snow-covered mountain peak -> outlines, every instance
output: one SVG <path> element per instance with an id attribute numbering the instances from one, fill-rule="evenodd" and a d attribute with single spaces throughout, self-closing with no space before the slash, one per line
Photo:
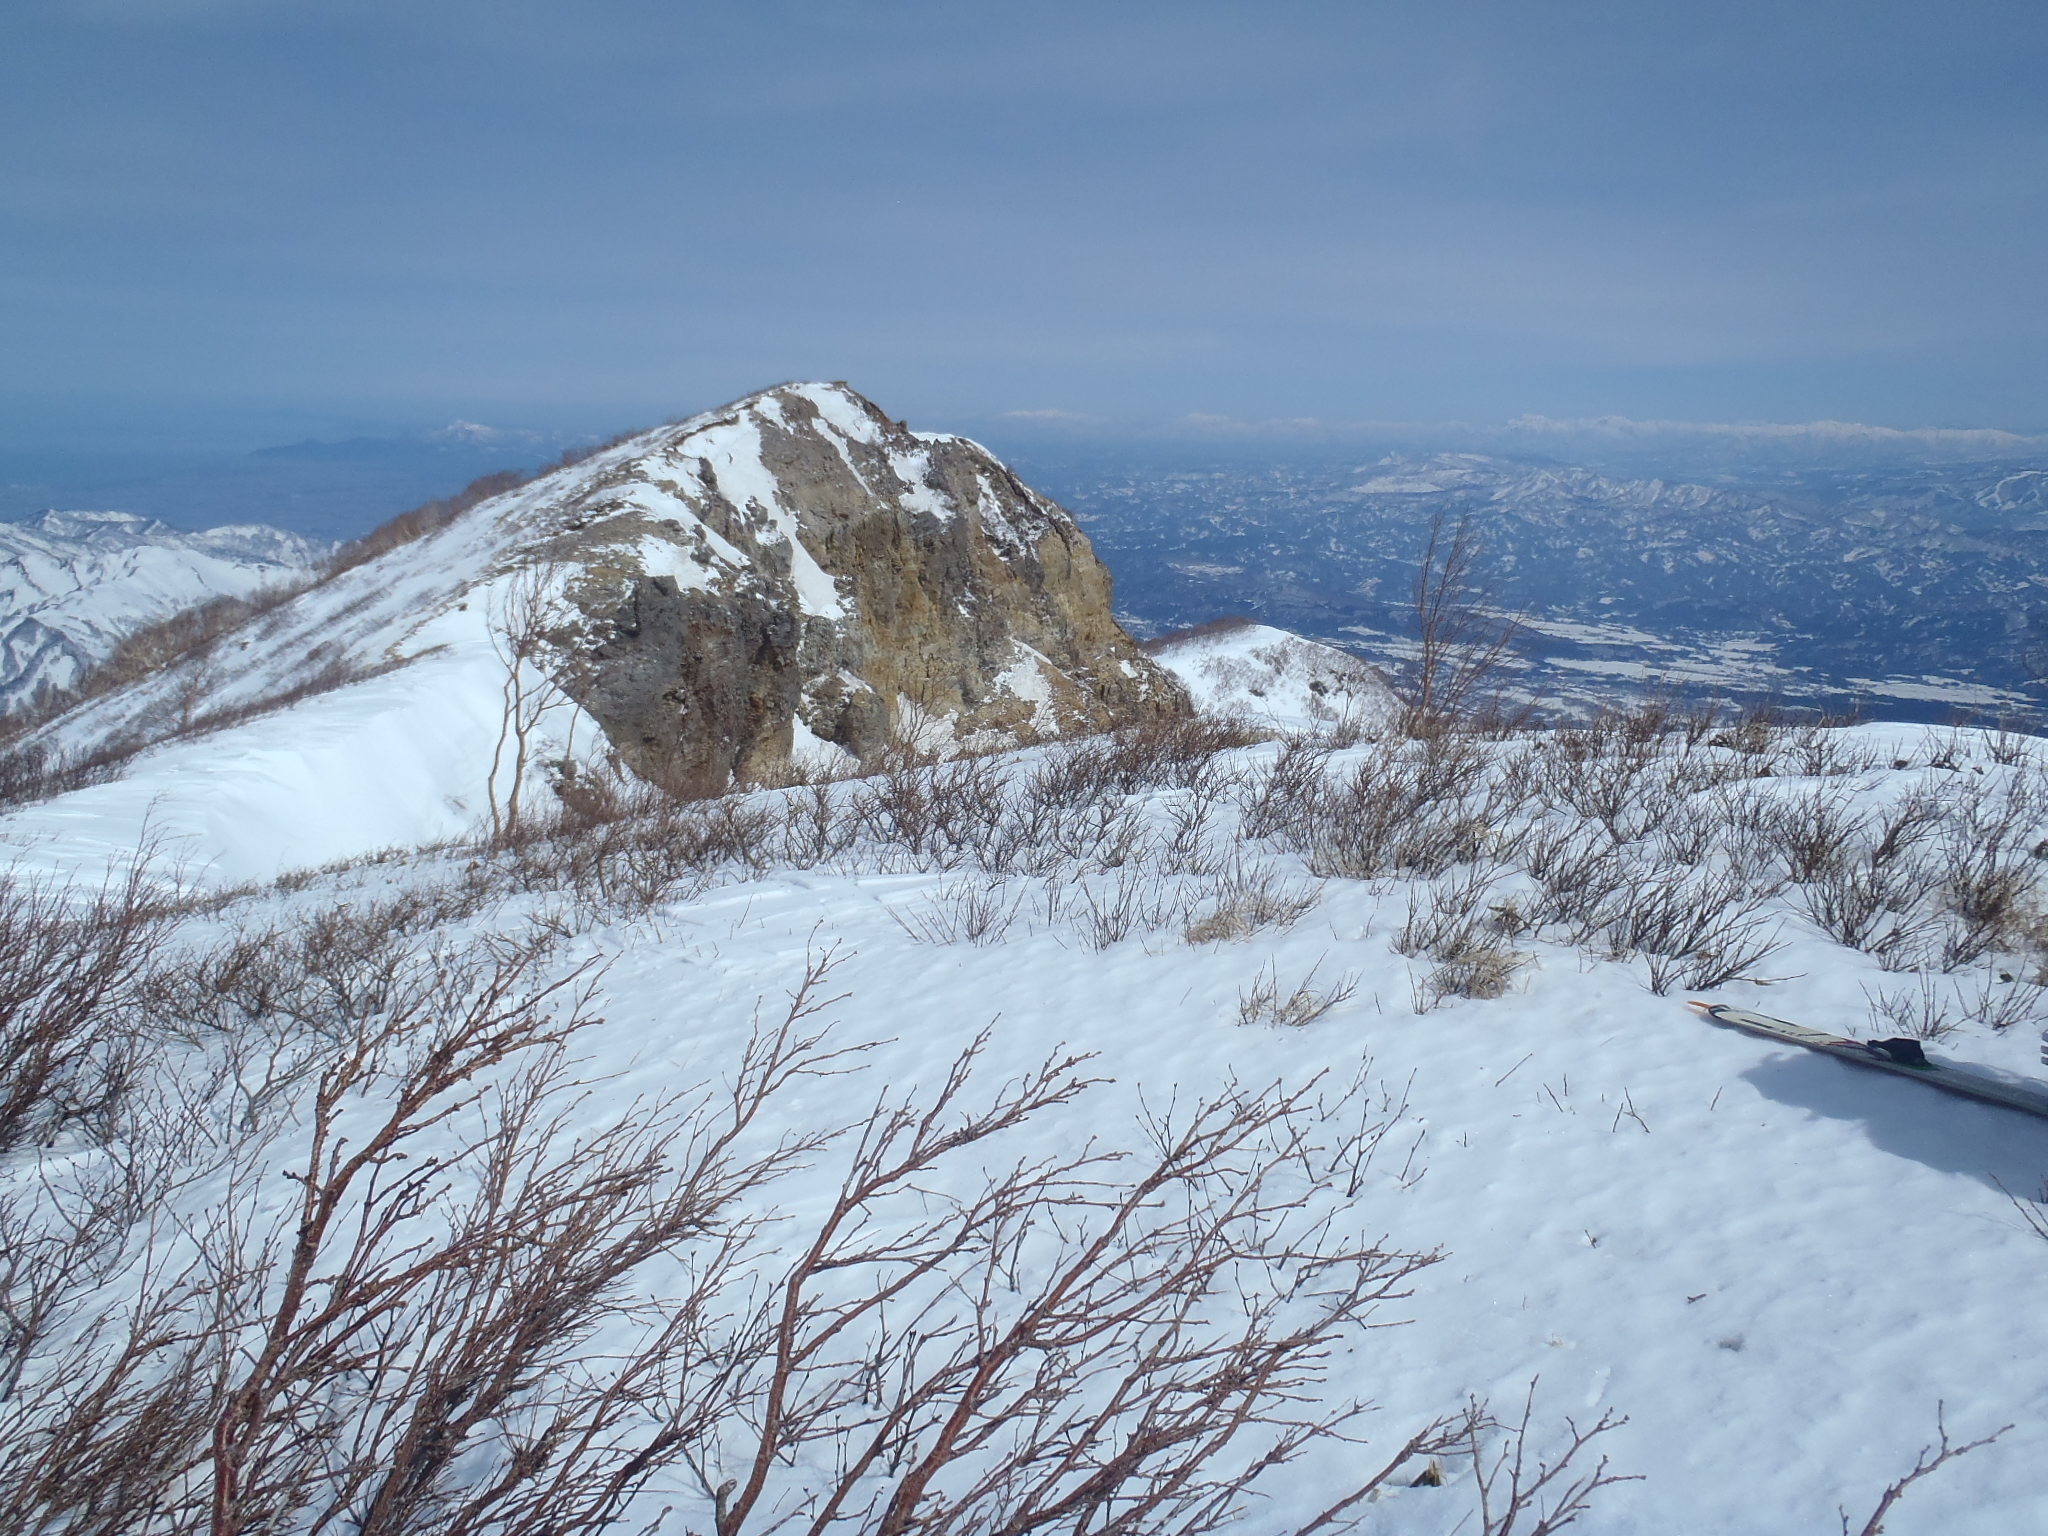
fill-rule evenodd
<path id="1" fill-rule="evenodd" d="M 147 803 L 142 784 L 98 786 L 114 839 L 178 820 L 170 806 L 207 781 L 190 807 L 193 856 L 274 871 L 376 846 L 459 834 L 505 812 L 544 765 L 592 755 L 693 793 L 809 767 L 863 764 L 897 751 L 986 750 L 1188 709 L 1186 693 L 1112 619 L 1108 576 L 1070 516 L 969 440 L 911 431 L 844 384 L 796 382 L 628 438 L 474 506 L 418 538 L 374 537 L 316 586 L 162 673 L 88 703 L 46 728 L 41 744 L 74 757 L 155 741 Z M 331 822 L 304 812 L 309 802 L 351 807 Z M 238 760 L 250 769 L 231 794 L 220 787 Z"/>

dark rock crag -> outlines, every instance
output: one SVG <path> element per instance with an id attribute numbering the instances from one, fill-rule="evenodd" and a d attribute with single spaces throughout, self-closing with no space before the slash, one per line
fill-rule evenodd
<path id="1" fill-rule="evenodd" d="M 638 437 L 573 494 L 552 503 L 546 558 L 564 571 L 573 618 L 552 635 L 566 685 L 633 771 L 689 793 L 714 793 L 737 781 L 773 781 L 791 768 L 871 765 L 896 748 L 979 751 L 1187 713 L 1182 685 L 1142 653 L 1111 617 L 1110 578 L 1073 520 L 974 442 L 912 432 L 844 385 L 799 384 L 772 389 L 714 413 Z"/>

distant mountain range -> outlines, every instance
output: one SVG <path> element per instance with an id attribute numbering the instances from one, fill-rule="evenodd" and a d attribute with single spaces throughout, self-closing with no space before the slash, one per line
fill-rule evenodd
<path id="1" fill-rule="evenodd" d="M 1682 480 L 1480 453 L 1336 457 L 1325 450 L 1319 461 L 1213 463 L 1200 468 L 1122 459 L 1024 460 L 1023 470 L 1074 510 L 1116 575 L 1118 613 L 1141 635 L 1235 613 L 1338 644 L 1394 668 L 1408 652 L 1413 581 L 1432 520 L 1467 520 L 1481 544 L 1480 571 L 1495 607 L 1527 616 L 1519 687 L 1531 696 L 1579 703 L 1648 685 L 1861 707 L 1889 717 L 1942 718 L 1959 708 L 1995 712 L 2023 707 L 2048 658 L 2048 455 L 1991 462 L 1782 467 Z"/>
<path id="2" fill-rule="evenodd" d="M 451 492 L 480 475 L 506 469 L 533 470 L 575 441 L 567 435 L 500 429 L 461 420 L 427 433 L 400 437 L 358 437 L 337 441 L 309 440 L 267 447 L 239 455 L 113 455 L 0 453 L 0 519 L 28 518 L 52 507 L 114 507 L 187 530 L 245 523 L 269 525 L 325 541 L 350 538 L 402 511 Z"/>
<path id="3" fill-rule="evenodd" d="M 93 665 L 106 659 L 124 636 L 193 606 L 221 596 L 240 596 L 308 574 L 327 547 L 277 528 L 241 525 L 185 533 L 134 514 L 112 511 L 52 512 L 27 523 L 0 523 L 0 715 L 29 703 L 41 689 L 66 689 Z"/>

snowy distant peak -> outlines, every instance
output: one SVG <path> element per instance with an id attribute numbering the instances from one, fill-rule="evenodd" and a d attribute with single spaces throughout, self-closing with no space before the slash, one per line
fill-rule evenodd
<path id="1" fill-rule="evenodd" d="M 53 510 L 25 523 L 0 523 L 0 715 L 26 704 L 41 690 L 70 688 L 130 634 L 186 609 L 222 596 L 241 596 L 308 575 L 326 551 L 326 546 L 282 530 L 256 525 L 235 525 L 193 532 L 120 511 Z"/>
<path id="2" fill-rule="evenodd" d="M 165 524 L 136 514 L 111 510 L 65 510 L 49 509 L 33 519 L 17 524 L 0 527 L 0 540 L 5 540 L 11 530 L 26 529 L 53 539 L 90 547 L 127 547 L 172 532 Z"/>
<path id="3" fill-rule="evenodd" d="M 1272 730 L 1314 732 L 1342 725 L 1374 731 L 1391 726 L 1399 715 L 1399 701 L 1374 667 L 1344 652 L 1280 629 L 1246 620 L 1225 619 L 1146 642 L 1145 652 L 1180 680 L 1200 713 L 1216 718 L 1240 720 Z"/>
<path id="4" fill-rule="evenodd" d="M 510 434 L 501 429 L 461 419 L 457 419 L 427 434 L 427 439 L 434 442 L 461 445 L 486 445 L 503 441 L 519 434 Z"/>
<path id="5" fill-rule="evenodd" d="M 45 550 L 65 559 L 87 551 L 106 552 L 146 547 L 198 551 L 225 559 L 295 567 L 310 567 L 328 551 L 326 543 L 262 524 L 234 524 L 202 530 L 179 530 L 155 519 L 115 510 L 51 510 L 22 523 L 0 523 L 0 558 L 29 549 Z"/>
<path id="6" fill-rule="evenodd" d="M 2048 437 L 1990 428 L 1903 428 L 1830 420 L 1789 423 L 1763 422 L 1705 422 L 1674 420 L 1639 420 L 1617 415 L 1560 420 L 1533 413 L 1507 422 L 1507 431 L 1570 439 L 1639 442 L 1707 440 L 1738 444 L 1760 444 L 1819 450 L 1844 448 L 1933 450 L 1970 455 L 1997 455 L 2038 450 L 2048 444 Z"/>

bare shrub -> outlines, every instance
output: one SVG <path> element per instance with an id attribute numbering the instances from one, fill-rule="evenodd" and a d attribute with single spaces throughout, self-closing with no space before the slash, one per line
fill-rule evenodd
<path id="1" fill-rule="evenodd" d="M 1480 942 L 1455 950 L 1429 971 L 1416 991 L 1417 1011 L 1426 1013 L 1452 996 L 1488 1001 L 1506 995 L 1518 973 L 1529 963 L 1529 956 L 1499 942 Z"/>
<path id="2" fill-rule="evenodd" d="M 1772 754 L 1786 725 L 1779 712 L 1768 706 L 1746 708 L 1732 721 L 1706 738 L 1709 744 L 1751 758 L 1763 758 Z"/>
<path id="3" fill-rule="evenodd" d="M 1849 722 L 1830 720 L 1789 725 L 1780 733 L 1775 749 L 1782 772 L 1810 778 L 1840 776 L 1864 772 L 1878 763 L 1878 754 L 1874 748 L 1846 734 L 1842 726 Z"/>
<path id="4" fill-rule="evenodd" d="M 1069 804 L 1110 794 L 1127 795 L 1150 789 L 1192 787 L 1214 771 L 1214 759 L 1224 752 L 1255 743 L 1260 736 L 1240 722 L 1189 716 L 1162 719 L 1056 746 L 1034 776 L 1038 795 L 1056 803 Z"/>
<path id="5" fill-rule="evenodd" d="M 1147 849 L 1149 838 L 1142 804 L 1114 797 L 1085 801 L 1061 809 L 1033 801 L 1027 785 L 1020 814 L 1007 821 L 1001 831 L 995 868 L 1014 867 L 1026 873 L 1050 875 L 1063 872 L 1119 870 L 1133 863 Z"/>
<path id="6" fill-rule="evenodd" d="M 151 893 L 146 867 L 139 860 L 127 875 L 94 891 L 0 878 L 0 1153 L 32 1137 L 50 1135 L 68 1125 L 102 1123 L 119 1103 L 135 1068 L 139 1023 L 132 1014 L 138 982 L 163 943 L 167 927 Z"/>
<path id="7" fill-rule="evenodd" d="M 1466 737 L 1435 735 L 1407 748 L 1397 744 L 1373 751 L 1339 782 L 1325 785 L 1294 822 L 1297 847 L 1317 875 L 1371 880 L 1392 874 L 1432 877 L 1482 854 L 1508 814 L 1486 785 L 1487 758 L 1483 747 Z"/>
<path id="8" fill-rule="evenodd" d="M 1718 792 L 1681 797 L 1657 829 L 1662 852 L 1673 861 L 1686 865 L 1698 865 L 1725 848 L 1730 828 L 1727 798 Z"/>
<path id="9" fill-rule="evenodd" d="M 1843 861 L 1850 854 L 1865 826 L 1863 814 L 1856 809 L 1854 790 L 1848 786 L 1817 786 L 1776 802 L 1764 824 L 1791 880 L 1803 884 Z"/>
<path id="10" fill-rule="evenodd" d="M 887 1099 L 867 1122 L 837 1198 L 771 1290 L 733 1331 L 715 1396 L 687 1400 L 690 1419 L 724 1426 L 716 1443 L 694 1458 L 720 1536 L 802 1522 L 807 1529 L 1208 1532 L 1230 1523 L 1261 1478 L 1313 1443 L 1349 1432 L 1365 1405 L 1306 1408 L 1340 1349 L 1432 1257 L 1341 1240 L 1322 1212 L 1352 1139 L 1317 1112 L 1312 1090 L 1238 1091 L 1146 1123 L 1148 1149 L 1129 1161 L 1091 1146 L 1018 1165 L 949 1202 L 931 1200 L 933 1170 L 1079 1091 L 1078 1061 L 1056 1059 L 1006 1086 L 983 1108 L 962 1104 L 971 1050 L 929 1106 Z M 1440 1452 L 1465 1420 L 1458 1414 L 1423 1427 L 1334 1507 L 1351 1508 L 1413 1458 Z M 1031 1244 L 1025 1235 L 1058 1218 L 1059 1241 Z"/>
<path id="11" fill-rule="evenodd" d="M 28 804 L 95 784 L 109 781 L 118 776 L 119 763 L 126 754 L 69 755 L 55 752 L 41 742 L 24 742 L 9 748 L 0 748 L 0 807 Z"/>
<path id="12" fill-rule="evenodd" d="M 1408 919 L 1394 946 L 1399 952 L 1437 962 L 1414 986 L 1415 1011 L 1427 1013 L 1452 996 L 1488 1000 L 1503 996 L 1532 957 L 1513 948 L 1510 939 L 1522 930 L 1526 921 L 1513 904 L 1489 901 L 1499 875 L 1474 869 L 1461 878 L 1410 892 Z"/>
<path id="13" fill-rule="evenodd" d="M 1004 879 L 969 875 L 940 885 L 932 894 L 930 901 L 908 912 L 891 909 L 891 916 L 915 942 L 942 944 L 967 943 L 980 946 L 1002 943 L 1017 918 L 1025 893 L 1011 888 Z"/>
<path id="14" fill-rule="evenodd" d="M 1951 1441 L 1945 1422 L 1945 1404 L 1937 1403 L 1938 1443 L 1922 1448 L 1912 1468 L 1883 1491 L 1870 1515 L 1856 1536 L 1881 1536 L 1886 1518 L 1897 1503 L 1913 1485 L 1953 1460 L 1998 1440 L 2014 1426 L 2009 1424 L 1978 1439 L 1960 1444 Z M 1845 1509 L 1842 1513 L 1842 1536 L 1849 1536 L 1850 1518 Z"/>
<path id="15" fill-rule="evenodd" d="M 1135 934 L 1145 934 L 1184 925 L 1192 901 L 1176 884 L 1140 866 L 1125 864 L 1103 878 L 1076 880 L 1070 890 L 1072 918 L 1082 940 L 1091 950 L 1104 950 Z M 1052 909 L 1047 907 L 1048 922 L 1052 921 Z"/>
<path id="16" fill-rule="evenodd" d="M 2048 1021 L 2048 992 L 2041 985 L 1992 970 L 1985 973 L 1963 999 L 1964 1017 L 1997 1033 L 2019 1026 L 2030 1030 Z"/>
<path id="17" fill-rule="evenodd" d="M 1912 986 L 1873 994 L 1865 987 L 1874 1025 L 1896 1034 L 1937 1041 L 1959 1032 L 1964 1023 L 1977 1023 L 1999 1034 L 2016 1026 L 2035 1027 L 2048 1017 L 2048 997 L 2040 986 L 1987 970 L 1972 987 L 1960 990 L 1923 973 L 1912 977 Z"/>
<path id="18" fill-rule="evenodd" d="M 1357 993 L 1359 979 L 1349 972 L 1319 990 L 1316 983 L 1321 964 L 1320 960 L 1299 983 L 1288 989 L 1280 981 L 1276 962 L 1271 962 L 1258 973 L 1250 987 L 1239 992 L 1238 1022 L 1244 1026 L 1261 1025 L 1299 1029 L 1315 1022 Z"/>
<path id="19" fill-rule="evenodd" d="M 186 1510 L 181 1525 L 165 1518 L 177 1488 L 202 1456 L 206 1429 L 218 1400 L 220 1357 L 231 1320 L 223 1310 L 237 1277 L 212 1272 L 195 1258 L 165 1259 L 176 1234 L 144 1208 L 156 1185 L 121 1191 L 116 1181 L 77 1184 L 31 1206 L 12 1191 L 0 1197 L 0 1296 L 7 1326 L 0 1333 L 0 1497 L 5 1499 L 9 1529 L 23 1536 L 120 1536 L 147 1528 L 198 1530 L 196 1511 Z M 137 1299 L 117 1309 L 99 1304 L 104 1287 L 132 1287 Z"/>
<path id="20" fill-rule="evenodd" d="M 1582 818 L 1598 822 L 1616 843 L 1632 842 L 1658 829 L 1672 814 L 1680 800 L 1679 792 L 1654 752 L 1633 749 L 1618 731 L 1597 732 L 1590 728 L 1585 732 L 1558 731 L 1546 743 L 1544 793 Z"/>
<path id="21" fill-rule="evenodd" d="M 294 922 L 233 933 L 204 948 L 174 952 L 143 980 L 139 996 L 157 1030 L 204 1049 L 216 1065 L 216 1082 L 243 1133 L 258 1133 L 312 1075 L 324 1070 L 334 1050 L 369 1018 L 419 1016 L 447 998 L 451 986 L 477 980 L 478 957 L 433 941 L 432 934 L 445 924 L 472 915 L 482 893 L 467 881 L 438 886 L 423 884 L 384 902 L 344 902 L 316 909 Z M 550 935 L 538 929 L 525 940 L 529 966 L 546 951 Z"/>
<path id="22" fill-rule="evenodd" d="M 783 797 L 784 815 L 781 824 L 777 860 L 796 868 L 814 868 L 844 857 L 859 844 L 862 832 L 861 815 L 851 796 L 834 783 L 818 783 L 790 790 Z"/>
<path id="23" fill-rule="evenodd" d="M 1567 1418 L 1568 1441 L 1552 1459 L 1530 1459 L 1530 1423 L 1537 1384 L 1532 1380 L 1519 1420 L 1490 1455 L 1484 1443 L 1486 1430 L 1503 1427 L 1475 1407 L 1466 1427 L 1465 1452 L 1473 1467 L 1479 1504 L 1480 1536 L 1550 1536 L 1576 1521 L 1600 1489 L 1641 1478 L 1609 1472 L 1609 1461 L 1603 1454 L 1591 1469 L 1575 1465 L 1597 1439 L 1628 1422 L 1607 1411 L 1584 1430 Z"/>
<path id="24" fill-rule="evenodd" d="M 2000 766 L 2012 767 L 2027 762 L 2032 749 L 2030 743 L 2037 739 L 2032 733 L 2017 728 L 2009 722 L 2002 722 L 1984 736 L 1984 747 L 1992 762 Z"/>
<path id="25" fill-rule="evenodd" d="M 1482 929 L 1495 932 L 1487 899 L 1500 879 L 1501 871 L 1474 867 L 1453 878 L 1410 889 L 1407 920 L 1393 947 L 1406 956 L 1437 953 L 1461 946 L 1472 932 Z"/>
<path id="26" fill-rule="evenodd" d="M 267 1139 L 241 1139 L 223 1202 L 200 1230 L 127 1234 L 141 1222 L 136 1197 L 91 1208 L 104 1222 L 36 1227 L 62 1249 L 80 1231 L 101 1233 L 83 1268 L 107 1273 L 106 1252 L 129 1265 L 122 1304 L 110 1311 L 77 1293 L 69 1329 L 43 1328 L 18 1392 L 0 1394 L 0 1485 L 14 1530 L 42 1533 L 348 1528 L 368 1532 L 596 1531 L 663 1459 L 649 1456 L 644 1431 L 674 1364 L 677 1317 L 642 1313 L 632 1276 L 687 1245 L 716 1262 L 754 1228 L 719 1216 L 737 1197 L 819 1148 L 830 1127 L 736 1152 L 763 1103 L 796 1079 L 840 1070 L 809 1020 L 830 959 L 813 963 L 780 1026 L 758 1034 L 726 1095 L 637 1104 L 593 1131 L 564 1049 L 591 1018 L 577 972 L 548 982 L 532 973 L 541 948 L 486 945 L 442 965 L 438 989 L 361 1019 L 326 1051 L 306 1120 L 284 1162 L 296 1192 L 282 1207 L 262 1190 Z M 416 1143 L 466 1121 L 451 1150 L 421 1158 Z M 10 1232 L 9 1256 L 35 1252 Z"/>
<path id="27" fill-rule="evenodd" d="M 1469 522 L 1461 517 L 1451 524 L 1439 513 L 1433 520 L 1418 569 L 1411 603 L 1418 650 L 1405 678 L 1404 732 L 1415 737 L 1441 736 L 1463 714 L 1484 712 L 1488 690 L 1495 690 L 1520 628 L 1519 620 L 1498 614 L 1475 583 L 1479 541 Z"/>
<path id="28" fill-rule="evenodd" d="M 950 869 L 973 860 L 995 835 L 1005 815 L 1005 769 L 993 759 L 964 759 L 933 767 L 905 769 L 861 781 L 855 796 L 854 812 L 867 839 L 900 852 L 902 867 L 921 870 Z"/>
<path id="29" fill-rule="evenodd" d="M 1225 808 L 1225 794 L 1231 786 L 1221 774 L 1209 773 L 1185 789 L 1166 793 L 1163 810 L 1171 830 L 1165 835 L 1157 852 L 1157 862 L 1163 873 L 1213 875 L 1225 867 L 1227 858 L 1220 850 L 1221 814 Z"/>
<path id="30" fill-rule="evenodd" d="M 1914 977 L 1916 984 L 1910 991 L 1903 988 L 1886 989 L 1875 993 L 1864 987 L 1873 1029 L 1887 1036 L 1904 1036 L 1922 1040 L 1941 1040 L 1956 1032 L 1960 1026 L 1953 995 L 1929 976 L 1922 974 Z"/>
<path id="31" fill-rule="evenodd" d="M 1944 970 L 1959 969 L 2002 947 L 2015 947 L 2042 924 L 2038 901 L 2039 874 L 2028 852 L 2002 844 L 1996 837 L 1972 842 L 1967 827 L 1960 827 L 1950 846 L 1943 896 L 1951 922 L 1942 948 L 1941 963 Z"/>
<path id="32" fill-rule="evenodd" d="M 1542 827 L 1523 844 L 1523 863 L 1539 886 L 1529 911 L 1530 924 L 1537 929 L 1562 928 L 1569 943 L 1582 946 L 1604 929 L 1611 907 L 1633 880 L 1633 868 L 1610 839 L 1587 827 L 1571 825 Z"/>
<path id="33" fill-rule="evenodd" d="M 683 801 L 650 787 L 633 795 L 624 815 L 569 841 L 567 860 L 555 865 L 574 880 L 583 898 L 597 908 L 641 913 L 663 902 L 702 893 L 725 869 L 758 874 L 776 865 L 790 817 L 788 802 L 772 796 L 727 796 L 712 800 Z"/>
<path id="34" fill-rule="evenodd" d="M 1762 903 L 1736 875 L 1726 872 L 1671 871 L 1652 865 L 1638 869 L 1627 884 L 1625 897 L 1612 902 L 1604 929 L 1606 952 L 1615 960 L 1642 953 L 1648 967 L 1651 989 L 1662 996 L 1675 984 L 1690 989 L 1708 989 L 1742 977 L 1782 946 L 1777 926 L 1760 910 Z"/>
<path id="35" fill-rule="evenodd" d="M 1922 959 L 1936 936 L 1937 924 L 1923 903 L 1942 884 L 1941 868 L 1910 853 L 1917 838 L 1907 838 L 1903 821 L 1889 817 L 1882 836 L 1871 848 L 1851 852 L 1818 870 L 1800 892 L 1806 911 L 1815 923 L 1842 944 L 1869 952 L 1888 969 L 1906 969 Z"/>
<path id="36" fill-rule="evenodd" d="M 1327 787 L 1328 766 L 1334 750 L 1329 742 L 1299 738 L 1283 741 L 1272 767 L 1246 775 L 1239 792 L 1242 835 L 1255 839 L 1285 837 L 1299 846 L 1310 836 L 1315 812 Z"/>
<path id="37" fill-rule="evenodd" d="M 630 1274 L 703 1234 L 733 1196 L 822 1142 L 823 1131 L 754 1159 L 735 1158 L 733 1144 L 779 1082 L 825 1069 L 804 1029 L 822 972 L 814 965 L 783 1026 L 750 1052 L 721 1121 L 672 1102 L 636 1106 L 605 1129 L 570 1137 L 575 1092 L 563 1050 L 590 1018 L 577 973 L 546 983 L 530 977 L 532 949 L 506 953 L 469 988 L 451 988 L 437 1006 L 366 1019 L 320 1076 L 294 1173 L 299 1196 L 274 1240 L 279 1269 L 210 1437 L 208 1508 L 213 1530 L 265 1530 L 311 1505 L 317 1526 L 343 1514 L 356 1531 L 470 1530 L 511 1520 L 524 1528 L 588 1528 L 630 1472 L 631 1456 L 604 1433 L 655 1365 L 630 1356 L 609 1380 L 588 1378 L 590 1342 L 599 1325 L 619 1319 Z M 483 1079 L 516 1059 L 527 1064 L 497 1092 L 498 1108 L 464 1154 L 408 1166 L 411 1142 L 477 1100 Z M 418 1217 L 453 1200 L 447 1237 L 423 1248 Z M 345 1138 L 341 1128 L 359 1100 L 379 1106 L 366 1131 Z M 451 1476 L 462 1457 L 483 1454 L 490 1472 Z"/>
<path id="38" fill-rule="evenodd" d="M 1244 941 L 1265 929 L 1290 927 L 1319 901 L 1322 887 L 1285 880 L 1271 864 L 1259 861 L 1246 862 L 1241 856 L 1221 871 L 1207 909 L 1188 924 L 1183 935 L 1190 944 Z"/>

